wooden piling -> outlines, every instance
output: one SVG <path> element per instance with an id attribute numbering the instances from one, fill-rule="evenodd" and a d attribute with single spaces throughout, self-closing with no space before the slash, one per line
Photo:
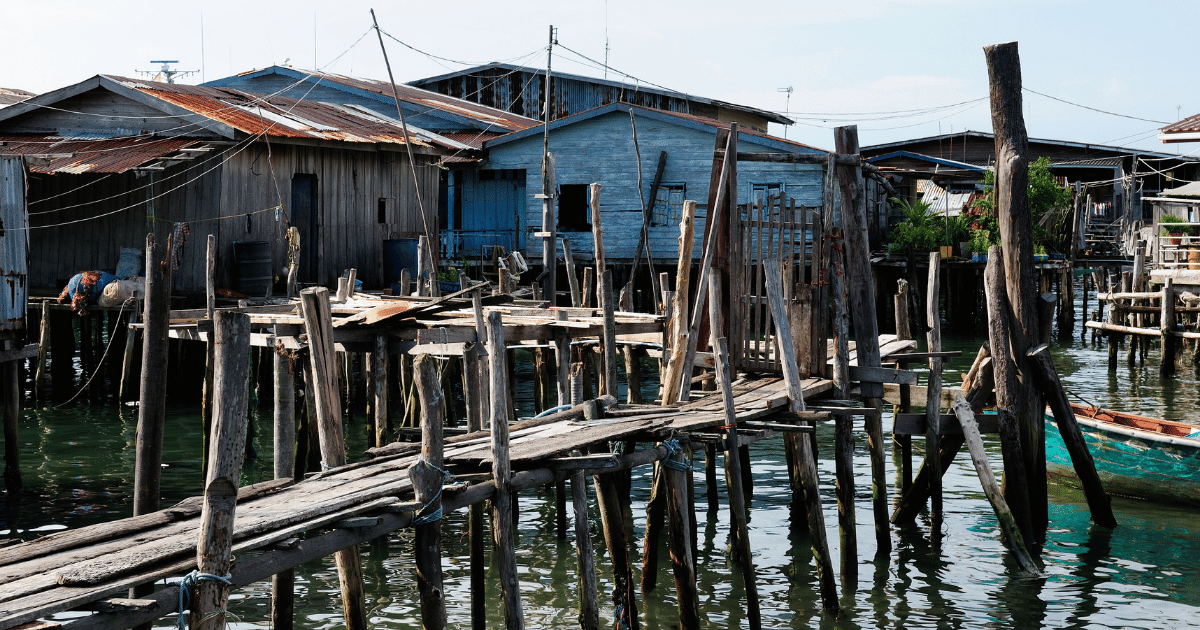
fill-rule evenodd
<path id="1" fill-rule="evenodd" d="M 942 500 L 942 468 L 938 442 L 942 383 L 942 358 L 932 356 L 929 360 L 929 378 L 927 390 L 926 410 L 927 422 L 926 426 L 925 465 L 930 471 L 931 539 L 940 540 L 943 521 Z M 939 268 L 940 256 L 938 252 L 930 252 L 926 299 L 927 345 L 929 353 L 941 352 L 939 297 Z"/>
<path id="2" fill-rule="evenodd" d="M 311 393 L 315 402 L 322 467 L 326 469 L 344 465 L 346 461 L 342 424 L 340 397 L 337 385 L 337 371 L 328 290 L 322 286 L 301 290 L 301 306 L 309 342 L 309 357 L 313 380 Z M 363 589 L 361 563 L 358 544 L 336 552 L 335 560 L 338 570 L 345 620 L 348 630 L 366 630 L 366 610 Z"/>
<path id="3" fill-rule="evenodd" d="M 574 512 L 575 538 L 579 576 L 579 591 L 580 605 L 579 622 L 582 630 L 600 630 L 599 615 L 599 598 L 589 524 L 586 476 L 582 470 L 576 470 L 571 476 L 572 503 Z"/>
<path id="4" fill-rule="evenodd" d="M 1077 476 L 1080 480 L 1094 523 L 1106 527 L 1115 527 L 1117 523 L 1112 511 L 1109 498 L 1098 475 L 1092 458 L 1051 359 L 1048 346 L 1042 345 L 1027 352 L 1033 379 L 1052 412 L 1061 435 L 1071 457 Z"/>
<path id="5" fill-rule="evenodd" d="M 1173 335 L 1176 323 L 1175 308 L 1175 297 L 1172 278 L 1166 277 L 1163 284 L 1160 308 L 1160 343 L 1162 351 L 1160 361 L 1160 375 L 1169 376 L 1174 374 L 1176 370 L 1176 355 L 1178 344 Z"/>
<path id="6" fill-rule="evenodd" d="M 415 380 L 421 406 L 421 428 L 422 442 L 420 459 L 408 469 L 413 486 L 415 499 L 424 506 L 414 517 L 415 529 L 414 551 L 418 590 L 420 594 L 422 626 L 430 629 L 447 627 L 447 621 L 441 563 L 441 491 L 445 483 L 443 445 L 444 402 L 434 358 L 429 355 L 419 355 L 414 362 Z"/>
<path id="7" fill-rule="evenodd" d="M 668 527 L 668 544 L 676 590 L 681 630 L 696 630 L 700 629 L 699 604 L 691 540 L 688 495 L 688 478 L 691 474 L 690 463 L 682 450 L 671 454 L 669 459 L 677 464 L 664 464 L 662 472 L 665 480 L 666 504 Z"/>
<path id="8" fill-rule="evenodd" d="M 789 432 L 787 436 L 798 436 L 794 443 L 796 451 L 793 455 L 798 466 L 799 487 L 802 491 L 802 496 L 793 498 L 793 503 L 800 499 L 806 506 L 807 523 L 814 557 L 816 561 L 823 609 L 829 614 L 836 615 L 841 611 L 837 596 L 835 579 L 827 542 L 820 496 L 817 464 L 812 439 Z M 784 382 L 788 394 L 790 410 L 794 412 L 806 411 L 800 375 L 794 354 L 790 328 L 782 324 L 788 320 L 780 317 L 783 311 L 780 271 L 776 261 L 766 260 L 764 264 L 768 301 L 776 328 L 775 332 L 781 359 Z"/>
<path id="9" fill-rule="evenodd" d="M 273 460 L 275 479 L 294 478 L 296 449 L 295 385 L 294 362 L 278 344 L 273 353 L 274 381 L 274 455 Z M 288 569 L 272 576 L 272 593 L 271 610 L 272 628 L 279 630 L 289 630 L 293 625 L 294 603 L 294 569 Z M 296 334 L 299 327 L 277 324 L 273 330 L 277 338 Z"/>
<path id="10" fill-rule="evenodd" d="M 684 364 L 688 348 L 689 312 L 688 304 L 692 254 L 694 247 L 694 221 L 696 202 L 691 200 L 685 200 L 683 207 L 683 217 L 680 223 L 680 235 L 678 241 L 678 260 L 676 274 L 675 300 L 672 306 L 672 337 L 670 345 L 671 354 L 663 381 L 662 405 L 673 405 L 679 400 L 677 396 L 682 378 L 690 378 L 692 369 Z"/>
<path id="11" fill-rule="evenodd" d="M 134 516 L 157 511 L 159 507 L 163 436 L 166 408 L 168 344 L 171 280 L 171 268 L 169 262 L 164 260 L 165 249 L 156 243 L 151 233 L 146 238 L 145 318 L 143 351 L 134 481 Z"/>
<path id="12" fill-rule="evenodd" d="M 985 294 L 988 308 L 989 336 L 995 385 L 996 401 L 1005 474 L 1005 485 L 1004 496 L 1026 541 L 1033 542 L 1032 518 L 1030 513 L 1028 481 L 1022 442 L 1016 412 L 1017 367 L 1011 352 L 1011 328 L 1008 316 L 1009 306 L 1005 286 L 1003 254 L 1001 246 L 991 246 L 985 272 Z"/>
<path id="13" fill-rule="evenodd" d="M 604 536 L 613 570 L 614 589 L 613 594 L 617 617 L 616 622 L 620 627 L 635 630 L 640 627 L 636 604 L 635 588 L 629 553 L 628 529 L 625 520 L 625 511 L 620 499 L 617 486 L 619 482 L 617 473 L 594 475 L 594 483 Z"/>
<path id="14" fill-rule="evenodd" d="M 220 630 L 225 627 L 226 607 L 231 587 L 220 580 L 229 577 L 232 566 L 233 531 L 237 496 L 246 442 L 250 335 L 250 317 L 244 313 L 220 312 L 215 317 L 214 335 L 217 351 L 216 374 L 214 378 L 214 435 L 208 459 L 210 464 L 205 484 L 199 539 L 196 551 L 197 574 L 189 626 L 195 630 Z"/>
<path id="15" fill-rule="evenodd" d="M 858 573 L 857 562 L 857 538 L 856 533 L 854 472 L 853 467 L 854 439 L 851 415 L 837 415 L 835 419 L 836 432 L 835 461 L 835 473 L 840 545 L 840 569 L 843 592 L 852 593 L 856 590 Z"/>
<path id="16" fill-rule="evenodd" d="M 1037 291 L 1033 257 L 1033 226 L 1028 194 L 1028 137 L 1023 119 L 1021 73 L 1017 42 L 1011 42 L 984 47 L 988 67 L 993 127 L 995 138 L 997 208 L 1004 258 L 1007 292 L 1013 315 L 1012 330 L 1013 355 L 1020 361 L 1026 351 L 1040 339 L 1036 309 Z M 1030 489 L 1030 507 L 1031 519 L 1039 541 L 1048 524 L 1048 503 L 1044 458 L 1038 458 L 1044 449 L 1044 419 L 1037 393 L 1030 383 L 1018 381 L 1015 403 Z"/>
<path id="17" fill-rule="evenodd" d="M 612 288 L 613 290 L 612 270 L 605 270 L 601 275 L 602 281 L 599 293 L 600 305 L 603 311 L 603 353 L 604 375 L 601 386 L 601 395 L 610 395 L 614 397 L 618 395 L 615 322 Z"/>
<path id="18" fill-rule="evenodd" d="M 580 281 L 576 270 L 576 266 L 569 238 L 561 238 L 570 294 L 571 306 L 575 308 L 582 308 L 582 299 Z"/>
<path id="19" fill-rule="evenodd" d="M 378 333 L 375 337 L 375 347 L 370 357 L 373 380 L 373 393 L 372 410 L 374 418 L 375 438 L 375 445 L 380 446 L 388 443 L 390 438 L 389 424 L 390 412 L 389 396 L 390 388 L 389 350 L 388 335 Z"/>
<path id="20" fill-rule="evenodd" d="M 666 470 L 663 464 L 656 463 L 652 474 L 651 493 L 646 509 L 646 525 L 644 534 L 641 582 L 641 588 L 643 599 L 654 589 L 657 583 L 659 539 L 664 526 L 667 506 Z"/>
<path id="21" fill-rule="evenodd" d="M 5 459 L 4 476 L 5 487 L 10 504 L 16 503 L 22 489 L 23 484 L 19 461 L 19 427 L 21 390 L 17 361 L 0 362 L 0 404 L 3 416 L 4 454 Z M 0 348 L 8 350 L 16 350 L 16 344 L 11 341 L 0 342 Z"/>
<path id="22" fill-rule="evenodd" d="M 486 361 L 481 361 L 480 354 L 484 347 L 483 340 L 486 336 L 486 328 L 480 327 L 477 331 L 481 341 L 470 343 L 464 348 L 464 397 L 467 404 L 468 430 L 472 432 L 482 431 L 489 420 L 490 413 L 488 388 L 490 379 L 487 375 Z M 473 503 L 468 509 L 468 529 L 470 565 L 471 611 L 471 627 L 475 630 L 487 630 L 485 585 L 486 581 L 484 553 L 484 542 L 486 537 L 482 503 Z M 478 303 L 479 292 L 473 293 L 474 302 Z M 482 322 L 482 309 L 476 314 Z"/>
<path id="23" fill-rule="evenodd" d="M 752 551 L 748 532 L 747 511 L 741 478 L 742 470 L 738 445 L 737 419 L 730 374 L 727 339 L 723 338 L 713 338 L 712 346 L 715 354 L 715 367 L 718 387 L 721 391 L 725 416 L 724 439 L 724 450 L 725 472 L 732 531 L 734 538 L 734 562 L 738 565 L 745 584 L 749 625 L 752 630 L 762 628 Z M 711 330 L 717 332 L 718 328 L 714 326 Z"/>
<path id="24" fill-rule="evenodd" d="M 512 513 L 511 465 L 509 459 L 509 396 L 507 358 L 502 320 L 499 312 L 487 313 L 487 350 L 489 355 L 490 385 L 490 419 L 492 443 L 492 472 L 496 489 L 492 504 L 492 524 L 497 564 L 505 613 L 506 627 L 510 630 L 524 629 L 524 622 L 514 544 Z"/>
<path id="25" fill-rule="evenodd" d="M 839 398 L 848 400 L 850 383 L 849 374 L 849 314 L 847 309 L 846 264 L 843 248 L 840 241 L 840 228 L 834 227 L 831 236 L 831 246 L 833 251 L 829 273 L 830 288 L 834 305 L 834 314 L 833 325 L 835 344 L 835 351 L 833 359 L 833 380 Z"/>

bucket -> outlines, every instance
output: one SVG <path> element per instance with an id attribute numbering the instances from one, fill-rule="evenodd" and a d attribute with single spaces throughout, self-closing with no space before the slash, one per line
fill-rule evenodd
<path id="1" fill-rule="evenodd" d="M 252 298 L 261 298 L 267 296 L 273 282 L 273 271 L 270 244 L 266 241 L 233 242 L 235 270 L 235 290 Z"/>
<path id="2" fill-rule="evenodd" d="M 385 287 L 399 282 L 402 270 L 407 268 L 412 276 L 416 276 L 418 255 L 418 239 L 412 238 L 405 239 L 384 239 L 383 244 L 383 283 Z"/>

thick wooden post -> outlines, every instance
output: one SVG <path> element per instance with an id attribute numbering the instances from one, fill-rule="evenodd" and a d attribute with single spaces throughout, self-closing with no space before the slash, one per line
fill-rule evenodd
<path id="1" fill-rule="evenodd" d="M 939 452 L 939 427 L 942 384 L 942 358 L 932 357 L 929 361 L 929 379 L 927 389 L 927 422 L 924 466 L 930 470 L 931 539 L 940 540 L 943 521 L 942 502 L 942 467 Z M 938 252 L 930 252 L 926 298 L 927 346 L 930 353 L 941 352 L 939 293 L 939 268 L 940 256 Z"/>
<path id="2" fill-rule="evenodd" d="M 505 614 L 506 627 L 510 630 L 524 629 L 524 622 L 514 545 L 511 469 L 509 458 L 509 397 L 507 359 L 502 321 L 500 312 L 487 313 L 487 349 L 489 356 L 491 383 L 490 419 L 492 443 L 492 471 L 496 489 L 493 501 L 492 521 L 493 535 Z"/>
<path id="3" fill-rule="evenodd" d="M 680 225 L 680 235 L 678 241 L 678 261 L 676 275 L 676 285 L 672 310 L 672 337 L 670 345 L 670 356 L 663 382 L 662 404 L 666 406 L 676 403 L 681 379 L 691 377 L 691 366 L 685 366 L 684 361 L 688 350 L 689 312 L 688 306 L 690 274 L 694 244 L 694 233 L 695 201 L 688 200 L 683 203 L 683 215 Z"/>
<path id="4" fill-rule="evenodd" d="M 485 585 L 486 581 L 484 553 L 484 542 L 486 538 L 482 503 L 473 503 L 468 509 L 468 530 L 470 555 L 471 617 L 473 630 L 487 630 Z M 467 344 L 464 350 L 464 396 L 467 404 L 468 430 L 473 433 L 483 430 L 489 419 L 490 412 L 488 404 L 490 379 L 487 375 L 486 361 L 482 361 L 480 355 L 485 343 L 481 341 Z M 486 337 L 486 329 L 480 326 L 478 333 L 481 340 Z M 480 293 L 476 291 L 472 296 L 477 299 Z M 477 315 L 482 322 L 481 308 Z"/>
<path id="5" fill-rule="evenodd" d="M 309 357 L 313 380 L 311 393 L 315 401 L 322 469 L 340 467 L 346 463 L 340 400 L 337 384 L 337 369 L 328 292 L 323 286 L 301 290 L 301 303 L 309 345 Z M 335 553 L 339 577 L 345 620 L 348 630 L 366 630 L 366 611 L 362 580 L 361 561 L 358 544 Z"/>
<path id="6" fill-rule="evenodd" d="M 837 167 L 837 177 L 841 204 L 849 307 L 855 332 L 857 362 L 859 367 L 878 368 L 881 364 L 874 291 L 875 283 L 870 259 L 865 188 L 861 166 L 844 166 Z M 864 381 L 860 385 L 865 407 L 876 409 L 876 414 L 866 414 L 864 427 L 867 437 L 871 464 L 873 509 L 878 553 L 886 555 L 891 549 L 883 434 L 882 427 L 882 383 Z M 853 125 L 835 128 L 835 151 L 840 154 L 857 154 L 859 150 L 857 127 Z"/>
<path id="7" fill-rule="evenodd" d="M 636 588 L 633 579 L 629 553 L 628 529 L 625 522 L 625 512 L 618 493 L 619 473 L 594 475 L 594 482 L 605 541 L 613 568 L 614 587 L 613 594 L 616 607 L 617 625 L 635 630 L 639 629 L 639 620 L 636 605 Z"/>
<path id="8" fill-rule="evenodd" d="M 447 480 L 444 474 L 443 444 L 444 400 L 434 359 L 428 355 L 418 355 L 414 364 L 416 386 L 420 397 L 421 411 L 422 446 L 420 459 L 407 470 L 414 486 L 415 499 L 425 506 L 414 516 L 415 530 L 415 559 L 418 589 L 420 593 L 422 626 L 427 629 L 443 629 L 447 627 L 447 620 L 441 563 L 441 489 Z"/>
<path id="9" fill-rule="evenodd" d="M 700 629 L 699 603 L 691 541 L 688 494 L 688 479 L 691 475 L 690 463 L 683 449 L 673 453 L 668 458 L 676 464 L 664 464 L 662 472 L 666 482 L 668 533 L 668 543 L 677 597 L 681 630 L 696 630 Z"/>
<path id="10" fill-rule="evenodd" d="M 599 630 L 599 597 L 595 570 L 595 566 L 589 526 L 586 475 L 580 470 L 572 473 L 571 480 L 572 502 L 574 514 L 575 534 L 575 543 L 579 572 L 579 589 L 580 605 L 579 622 L 582 630 Z"/>
<path id="11" fill-rule="evenodd" d="M 293 478 L 295 474 L 296 440 L 295 396 L 295 362 L 278 346 L 273 353 L 274 381 L 274 475 L 276 479 Z M 290 630 L 293 625 L 294 603 L 294 569 L 287 569 L 272 576 L 272 627 L 278 630 Z M 297 334 L 298 326 L 276 324 L 274 331 L 277 338 Z"/>
<path id="12" fill-rule="evenodd" d="M 1016 520 L 1026 541 L 1033 542 L 1032 518 L 1030 512 L 1028 482 L 1022 443 L 1015 410 L 1017 381 L 1016 364 L 1011 353 L 1012 343 L 1008 316 L 1009 306 L 1004 287 L 1004 254 L 1000 246 L 992 246 L 985 271 L 985 294 L 988 308 L 989 330 L 989 339 L 995 383 L 996 401 L 1005 474 L 1005 497 L 1007 505 L 1012 509 Z"/>
<path id="13" fill-rule="evenodd" d="M 375 347 L 370 359 L 374 386 L 372 411 L 374 415 L 375 437 L 375 445 L 380 446 L 388 443 L 389 437 L 389 426 L 390 408 L 389 403 L 390 381 L 388 334 L 377 334 L 375 338 Z"/>
<path id="14" fill-rule="evenodd" d="M 996 204 L 1003 248 L 1008 297 L 1013 315 L 1012 353 L 1022 368 L 1026 351 L 1040 339 L 1036 303 L 1038 293 L 1034 271 L 1031 210 L 1028 199 L 1028 138 L 1023 118 L 1021 72 L 1017 42 L 984 47 L 988 67 L 996 161 Z M 1026 475 L 1029 485 L 1031 520 L 1039 540 L 1048 525 L 1048 511 L 1044 453 L 1044 424 L 1038 396 L 1024 369 L 1019 369 L 1018 387 L 1014 401 L 1026 465 Z"/>
<path id="15" fill-rule="evenodd" d="M 610 395 L 616 397 L 618 393 L 615 322 L 613 299 L 612 291 L 613 287 L 612 274 L 611 270 L 605 270 L 600 276 L 602 280 L 599 293 L 600 305 L 603 310 L 603 350 L 604 376 L 601 389 L 601 395 Z"/>
<path id="16" fill-rule="evenodd" d="M 801 500 L 806 504 L 807 522 L 820 585 L 822 604 L 826 613 L 836 615 L 840 611 L 834 574 L 827 541 L 819 491 L 818 469 L 812 441 L 807 437 L 788 432 L 787 436 L 795 436 L 795 453 L 802 492 Z M 805 404 L 799 372 L 794 354 L 790 350 L 793 346 L 789 327 L 783 324 L 788 320 L 780 317 L 784 310 L 780 271 L 777 261 L 768 260 L 763 262 L 766 275 L 768 302 L 776 328 L 775 333 L 780 355 L 785 385 L 788 393 L 790 410 L 796 412 L 805 411 Z"/>
<path id="17" fill-rule="evenodd" d="M 1160 341 L 1161 347 L 1160 374 L 1164 376 L 1174 375 L 1176 369 L 1176 349 L 1178 345 L 1173 335 L 1176 322 L 1175 311 L 1175 296 L 1171 277 L 1166 277 L 1163 284 L 1160 311 Z"/>
<path id="18" fill-rule="evenodd" d="M 545 289 L 545 294 L 551 307 L 555 306 L 557 294 L 556 282 L 557 262 L 556 249 L 558 240 L 557 227 L 557 211 L 555 165 L 554 155 L 546 152 L 543 157 L 542 199 L 543 205 L 542 209 L 543 285 Z M 549 99 L 547 99 L 547 121 L 549 118 Z M 549 79 L 546 86 L 549 87 Z"/>
<path id="19" fill-rule="evenodd" d="M 721 392 L 725 417 L 724 455 L 726 484 L 729 500 L 731 527 L 734 537 L 734 560 L 742 573 L 747 595 L 747 610 L 749 625 L 752 630 L 762 628 L 752 551 L 748 533 L 747 512 L 741 477 L 743 473 L 738 444 L 736 412 L 729 365 L 727 342 L 725 338 L 713 338 L 712 345 L 715 356 L 715 365 L 717 384 Z M 719 331 L 718 327 L 713 326 L 712 331 Z"/>
<path id="20" fill-rule="evenodd" d="M 217 356 L 214 403 L 214 436 L 208 457 L 210 464 L 205 485 L 197 555 L 197 575 L 189 626 L 195 630 L 219 630 L 225 627 L 225 611 L 230 589 L 229 585 L 215 578 L 227 578 L 232 567 L 233 530 L 237 495 L 245 449 L 247 423 L 248 383 L 250 364 L 250 317 L 244 313 L 221 312 L 216 315 L 214 332 Z"/>
<path id="21" fill-rule="evenodd" d="M 835 350 L 833 360 L 832 377 L 839 398 L 845 399 L 849 398 L 849 314 L 847 308 L 847 274 L 844 250 L 840 241 L 840 229 L 835 227 L 832 232 L 832 239 L 830 245 L 832 249 L 831 264 L 828 272 L 831 292 L 834 304 L 833 328 L 834 332 Z"/>
<path id="22" fill-rule="evenodd" d="M 21 388 L 17 361 L 0 362 L 0 404 L 3 416 L 4 454 L 5 461 L 4 474 L 5 487 L 11 504 L 15 504 L 23 486 L 19 462 L 19 428 Z M 0 348 L 16 349 L 15 344 L 7 342 L 0 342 Z"/>
<path id="23" fill-rule="evenodd" d="M 857 559 L 857 543 L 855 511 L 855 494 L 853 462 L 854 446 L 853 425 L 853 415 L 837 415 L 835 419 L 836 426 L 835 467 L 840 543 L 840 569 L 843 591 L 853 593 L 856 589 L 858 574 Z"/>
<path id="24" fill-rule="evenodd" d="M 146 237 L 146 283 L 143 351 L 134 482 L 134 516 L 145 514 L 159 510 L 163 436 L 166 408 L 166 394 L 171 276 L 170 262 L 164 259 L 164 248 L 155 243 L 152 233 Z"/>
<path id="25" fill-rule="evenodd" d="M 582 307 L 582 298 L 579 278 L 577 274 L 576 265 L 573 255 L 570 240 L 566 238 L 561 239 L 570 294 L 571 306 L 577 308 Z"/>

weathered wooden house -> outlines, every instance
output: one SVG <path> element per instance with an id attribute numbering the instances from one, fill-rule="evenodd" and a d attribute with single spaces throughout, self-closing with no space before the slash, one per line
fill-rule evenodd
<path id="1" fill-rule="evenodd" d="M 1142 225 L 1153 220 L 1153 206 L 1148 200 L 1166 188 L 1172 187 L 1177 179 L 1194 180 L 1200 172 L 1200 159 L 1188 156 L 1077 142 L 1029 138 L 1029 160 L 1047 157 L 1052 161 L 1051 171 L 1070 185 L 1078 184 L 1085 197 L 1085 211 L 1081 227 L 1091 243 L 1109 245 L 1121 250 L 1132 241 Z M 928 182 L 958 199 L 965 199 L 974 191 L 981 189 L 984 173 L 995 163 L 995 139 L 990 132 L 966 131 L 955 133 L 862 147 L 861 154 L 893 179 L 902 197 L 919 198 L 924 191 L 917 191 L 922 182 Z"/>
<path id="2" fill-rule="evenodd" d="M 330 285 L 344 269 L 354 267 L 367 285 L 382 283 L 381 249 L 384 239 L 437 235 L 439 162 L 447 155 L 470 154 L 471 147 L 431 132 L 410 127 L 406 136 L 397 120 L 360 106 L 327 104 L 301 98 L 257 95 L 237 90 L 158 83 L 103 75 L 0 109 L 0 154 L 25 155 L 28 171 L 30 242 L 29 284 L 36 289 L 55 289 L 79 270 L 115 267 L 121 247 L 143 248 L 147 231 L 164 241 L 173 222 L 188 221 L 192 235 L 175 281 L 176 292 L 201 292 L 205 284 L 205 234 L 218 237 L 218 286 L 230 287 L 235 283 L 234 242 L 253 242 L 270 251 L 271 267 L 278 276 L 285 262 L 285 229 L 297 225 L 301 235 L 300 281 Z M 409 164 L 406 144 L 410 144 L 417 164 Z"/>
<path id="3" fill-rule="evenodd" d="M 599 182 L 607 260 L 628 263 L 633 259 L 643 221 L 642 198 L 651 209 L 650 249 L 658 259 L 668 263 L 676 259 L 682 204 L 685 199 L 698 201 L 695 256 L 699 256 L 712 170 L 716 133 L 731 126 L 710 118 L 615 103 L 549 123 L 549 151 L 554 155 L 557 190 L 557 231 L 571 242 L 578 258 L 591 258 L 594 247 L 589 209 L 588 185 Z M 544 131 L 539 127 L 509 134 L 484 143 L 485 158 L 478 168 L 452 169 L 446 195 L 449 212 L 447 232 L 455 234 L 460 249 L 446 253 L 450 257 L 475 255 L 479 247 L 496 244 L 524 251 L 530 261 L 541 257 L 543 240 L 532 235 L 542 229 L 541 170 Z M 775 162 L 739 162 L 737 200 L 738 204 L 769 195 L 794 198 L 799 205 L 820 206 L 822 199 L 822 165 Z M 739 153 L 825 154 L 819 149 L 739 127 Z M 651 199 L 651 190 L 663 152 L 665 156 L 658 191 Z M 642 186 L 639 192 L 639 154 Z"/>
<path id="4" fill-rule="evenodd" d="M 786 125 L 794 123 L 791 119 L 774 112 L 636 83 L 589 77 L 556 71 L 551 73 L 550 105 L 549 109 L 551 121 L 616 103 L 625 103 L 647 108 L 704 117 L 726 123 L 736 122 L 743 128 L 766 133 L 770 122 Z M 503 63 L 492 63 L 409 82 L 412 86 L 488 106 L 534 119 L 545 120 L 546 70 Z"/>

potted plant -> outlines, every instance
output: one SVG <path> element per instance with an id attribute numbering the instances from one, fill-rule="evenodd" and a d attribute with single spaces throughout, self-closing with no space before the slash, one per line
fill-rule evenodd
<path id="1" fill-rule="evenodd" d="M 1183 218 L 1170 214 L 1164 214 L 1159 219 L 1159 223 L 1163 236 L 1170 236 L 1170 245 L 1175 246 L 1180 245 L 1183 236 L 1195 236 L 1195 231 L 1194 226 L 1186 225 L 1180 225 L 1187 222 Z"/>
<path id="2" fill-rule="evenodd" d="M 1043 262 L 1047 260 L 1048 256 L 1044 245 L 1039 244 L 1034 246 L 1034 260 L 1037 262 Z"/>
<path id="3" fill-rule="evenodd" d="M 976 230 L 972 232 L 971 245 L 972 255 L 971 262 L 986 262 L 988 249 L 991 244 L 989 230 Z"/>
<path id="4" fill-rule="evenodd" d="M 904 212 L 905 219 L 894 227 L 890 235 L 891 243 L 889 250 L 892 254 L 929 252 L 938 250 L 943 237 L 943 230 L 935 214 L 930 211 L 929 204 L 921 201 L 909 202 L 894 198 L 890 201 Z"/>
<path id="5" fill-rule="evenodd" d="M 950 245 L 950 252 L 943 251 L 943 256 L 948 257 L 953 256 L 956 250 L 962 257 L 969 257 L 970 225 L 970 218 L 961 214 L 959 215 L 947 218 L 945 226 L 945 238 L 944 242 Z"/>

